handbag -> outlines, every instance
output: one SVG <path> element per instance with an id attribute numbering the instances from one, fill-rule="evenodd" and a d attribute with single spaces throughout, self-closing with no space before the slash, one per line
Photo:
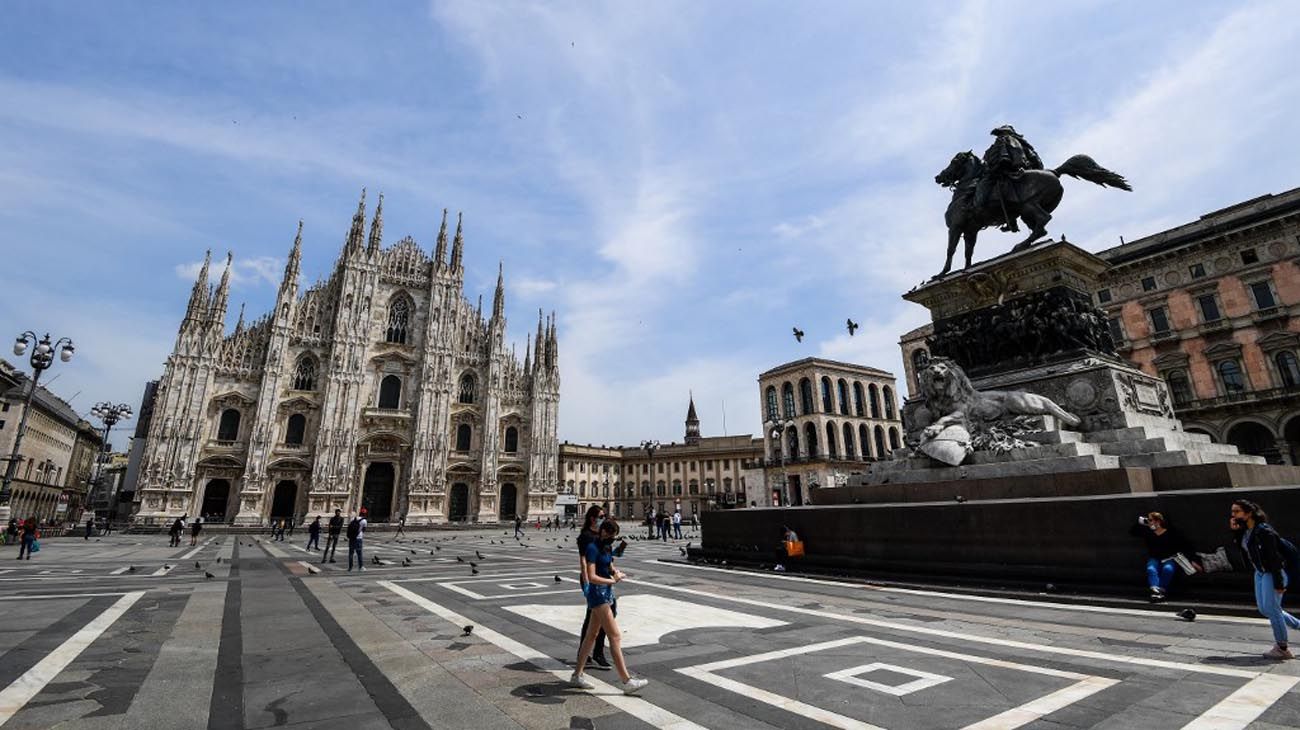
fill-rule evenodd
<path id="1" fill-rule="evenodd" d="M 1196 573 L 1197 569 L 1187 556 L 1180 552 L 1175 554 L 1172 559 L 1179 568 L 1181 568 L 1186 575 L 1192 575 Z"/>
<path id="2" fill-rule="evenodd" d="M 804 544 L 802 541 L 789 541 L 785 543 L 786 553 L 788 557 L 801 557 L 805 555 Z"/>
<path id="3" fill-rule="evenodd" d="M 34 539 L 31 544 L 29 551 L 29 553 L 34 553 L 40 551 L 40 545 L 39 540 Z"/>
<path id="4" fill-rule="evenodd" d="M 1204 553 L 1198 552 L 1197 554 L 1201 561 L 1205 573 L 1222 572 L 1229 572 L 1234 569 L 1227 555 L 1226 548 L 1220 545 L 1214 552 L 1208 553 Z"/>

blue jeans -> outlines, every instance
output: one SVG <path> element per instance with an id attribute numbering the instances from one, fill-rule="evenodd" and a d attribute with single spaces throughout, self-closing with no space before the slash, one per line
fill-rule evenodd
<path id="1" fill-rule="evenodd" d="M 1273 577 L 1271 573 L 1255 571 L 1255 594 L 1258 611 L 1265 617 L 1269 619 L 1275 641 L 1279 644 L 1284 645 L 1288 643 L 1287 627 L 1300 630 L 1300 620 L 1283 610 L 1281 605 L 1283 596 L 1276 593 Z M 1283 572 L 1284 581 L 1289 582 L 1287 575 Z"/>
<path id="2" fill-rule="evenodd" d="M 349 539 L 348 570 L 352 570 L 353 564 L 353 555 L 355 552 L 358 570 L 364 570 L 364 562 L 362 557 L 363 541 L 362 537 Z"/>
<path id="3" fill-rule="evenodd" d="M 1177 564 L 1172 560 L 1163 561 L 1153 558 L 1147 560 L 1146 568 L 1148 585 L 1153 588 L 1157 587 L 1167 591 L 1177 570 Z"/>

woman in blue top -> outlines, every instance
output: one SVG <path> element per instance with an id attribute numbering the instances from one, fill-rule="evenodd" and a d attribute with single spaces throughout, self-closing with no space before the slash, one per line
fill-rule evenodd
<path id="1" fill-rule="evenodd" d="M 607 517 L 600 525 L 598 533 L 599 538 L 587 546 L 585 558 L 586 581 L 588 585 L 586 594 L 592 620 L 583 639 L 577 666 L 570 680 L 570 685 L 592 690 L 596 686 L 582 674 L 598 635 L 603 630 L 608 640 L 614 664 L 622 683 L 622 689 L 625 694 L 633 695 L 649 683 L 646 679 L 632 677 L 627 670 L 621 648 L 621 634 L 612 610 L 614 599 L 614 585 L 624 579 L 624 574 L 613 566 L 613 543 L 620 530 L 617 521 Z"/>

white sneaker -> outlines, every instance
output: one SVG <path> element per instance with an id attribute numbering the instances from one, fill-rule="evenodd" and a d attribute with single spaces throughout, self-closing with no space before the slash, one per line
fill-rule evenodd
<path id="1" fill-rule="evenodd" d="M 1294 658 L 1294 656 L 1288 648 L 1283 648 L 1275 644 L 1269 651 L 1264 653 L 1264 657 L 1275 660 L 1286 660 Z"/>
<path id="2" fill-rule="evenodd" d="M 633 695 L 640 691 L 643 688 L 648 685 L 648 680 L 641 678 L 632 677 L 626 682 L 622 683 L 622 690 L 625 695 Z"/>
<path id="3" fill-rule="evenodd" d="M 584 675 L 574 672 L 571 676 L 568 682 L 569 686 L 588 690 L 595 689 L 595 685 L 588 679 Z"/>

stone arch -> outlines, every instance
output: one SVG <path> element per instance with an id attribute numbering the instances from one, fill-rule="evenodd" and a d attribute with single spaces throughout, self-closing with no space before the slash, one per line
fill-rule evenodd
<path id="1" fill-rule="evenodd" d="M 499 509 L 499 516 L 500 520 L 505 521 L 513 520 L 518 513 L 517 501 L 518 499 L 518 491 L 516 485 L 512 482 L 502 483 L 500 498 Z"/>
<path id="2" fill-rule="evenodd" d="M 239 439 L 240 425 L 242 414 L 237 408 L 227 408 L 221 412 L 218 425 L 217 436 L 217 441 L 235 441 Z"/>
<path id="3" fill-rule="evenodd" d="M 840 415 L 850 415 L 850 409 L 848 391 L 848 385 L 845 379 L 841 378 L 836 381 L 836 389 Z"/>
<path id="4" fill-rule="evenodd" d="M 782 384 L 782 403 L 784 418 L 791 419 L 796 416 L 794 387 L 791 382 L 787 381 Z"/>
<path id="5" fill-rule="evenodd" d="M 377 407 L 387 409 L 396 409 L 400 408 L 402 384 L 401 378 L 395 374 L 385 375 L 381 381 L 378 394 Z"/>
<path id="6" fill-rule="evenodd" d="M 786 430 L 788 445 L 787 444 L 788 459 L 796 459 L 800 457 L 798 428 L 792 427 Z"/>
<path id="7" fill-rule="evenodd" d="M 827 422 L 825 430 L 826 432 L 826 452 L 829 458 L 835 459 L 839 457 L 838 448 L 838 439 L 837 435 L 838 431 L 836 424 L 833 422 Z"/>
<path id="8" fill-rule="evenodd" d="M 854 381 L 853 386 L 854 414 L 858 417 L 865 417 L 864 401 L 865 401 L 863 386 L 860 381 Z"/>
<path id="9" fill-rule="evenodd" d="M 871 383 L 868 387 L 870 417 L 876 419 L 880 418 L 879 391 L 875 383 Z"/>
<path id="10" fill-rule="evenodd" d="M 806 454 L 809 459 L 816 458 L 819 454 L 817 429 L 813 423 L 807 423 L 805 426 L 805 431 L 804 435 Z"/>
<path id="11" fill-rule="evenodd" d="M 873 455 L 871 448 L 871 441 L 869 429 L 865 424 L 858 425 L 858 436 L 863 458 L 871 458 Z"/>
<path id="12" fill-rule="evenodd" d="M 771 422 L 775 422 L 779 420 L 779 413 L 776 387 L 769 385 L 765 390 L 766 421 Z"/>
<path id="13" fill-rule="evenodd" d="M 476 402 L 477 396 L 477 380 L 473 372 L 468 371 L 462 374 L 458 382 L 458 402 L 465 404 L 472 404 Z"/>
<path id="14" fill-rule="evenodd" d="M 895 402 L 893 390 L 890 386 L 883 386 L 882 391 L 882 398 L 884 402 L 884 406 L 885 418 L 891 420 L 895 418 Z"/>
<path id="15" fill-rule="evenodd" d="M 842 428 L 843 432 L 843 444 L 845 457 L 850 460 L 856 459 L 857 455 L 855 445 L 854 433 L 852 425 L 848 423 L 844 423 Z"/>
<path id="16" fill-rule="evenodd" d="M 300 413 L 296 413 L 289 416 L 286 423 L 284 444 L 290 446 L 299 446 L 303 445 L 305 439 L 306 423 L 306 416 Z"/>
<path id="17" fill-rule="evenodd" d="M 303 353 L 297 360 L 294 371 L 292 389 L 304 391 L 315 391 L 316 374 L 318 369 L 316 359 L 311 354 Z"/>
<path id="18" fill-rule="evenodd" d="M 800 415 L 807 415 L 815 412 L 815 408 L 813 396 L 812 384 L 810 378 L 804 377 L 799 381 L 800 409 Z"/>
<path id="19" fill-rule="evenodd" d="M 1269 424 L 1253 418 L 1244 418 L 1236 421 L 1225 429 L 1225 441 L 1236 446 L 1241 453 L 1262 456 L 1270 463 L 1280 463 L 1282 459 L 1277 444 L 1277 435 Z"/>
<path id="20" fill-rule="evenodd" d="M 889 443 L 891 451 L 899 449 L 901 445 L 900 443 L 899 430 L 895 427 L 890 427 L 889 432 Z"/>
<path id="21" fill-rule="evenodd" d="M 876 450 L 876 457 L 882 460 L 888 452 L 886 448 L 885 433 L 882 426 L 877 425 L 874 429 L 874 439 Z"/>
<path id="22" fill-rule="evenodd" d="M 504 439 L 504 452 L 509 453 L 516 453 L 518 450 L 518 428 L 512 425 L 505 428 Z"/>
<path id="23" fill-rule="evenodd" d="M 224 522 L 227 516 L 231 493 L 231 485 L 228 479 L 211 479 L 206 483 L 200 503 L 199 515 L 204 517 L 205 521 L 210 519 L 216 522 Z"/>
<path id="24" fill-rule="evenodd" d="M 460 423 L 456 429 L 455 451 L 466 451 L 470 450 L 472 443 L 472 426 L 466 423 Z"/>
<path id="25" fill-rule="evenodd" d="M 389 299 L 387 324 L 385 335 L 385 342 L 399 344 L 407 344 L 411 328 L 414 309 L 414 303 L 410 296 L 404 291 L 398 291 Z"/>
<path id="26" fill-rule="evenodd" d="M 830 378 L 826 376 L 821 376 L 820 383 L 822 410 L 824 413 L 831 414 L 835 413 L 833 389 L 832 383 Z"/>
<path id="27" fill-rule="evenodd" d="M 1293 413 L 1284 418 L 1282 422 L 1281 434 L 1288 447 L 1289 464 L 1300 465 L 1300 413 Z"/>
<path id="28" fill-rule="evenodd" d="M 469 508 L 469 485 L 463 482 L 454 482 L 451 487 L 449 494 L 448 511 L 448 520 L 454 522 L 462 522 L 468 520 Z"/>

